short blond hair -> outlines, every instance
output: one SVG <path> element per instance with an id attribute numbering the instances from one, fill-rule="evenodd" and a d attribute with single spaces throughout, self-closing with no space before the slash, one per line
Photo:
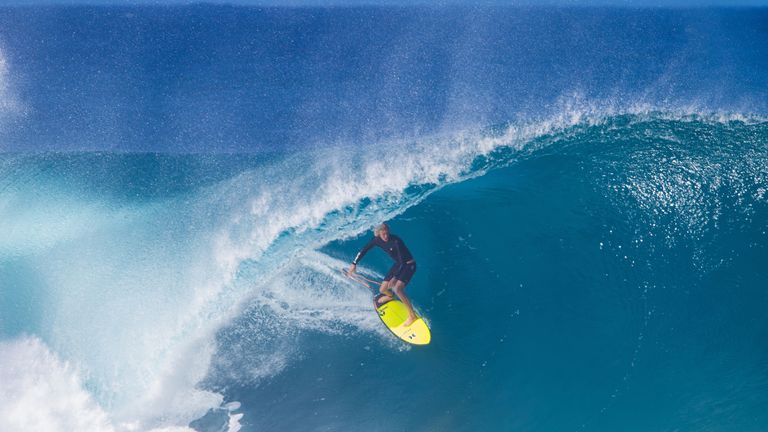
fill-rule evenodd
<path id="1" fill-rule="evenodd" d="M 385 230 L 388 232 L 389 232 L 389 226 L 385 223 L 381 223 L 381 224 L 375 227 L 374 230 L 374 234 L 377 235 L 382 231 Z"/>

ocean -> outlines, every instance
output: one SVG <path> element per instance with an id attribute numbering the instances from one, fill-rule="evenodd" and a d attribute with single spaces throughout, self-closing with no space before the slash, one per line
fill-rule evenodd
<path id="1" fill-rule="evenodd" d="M 0 431 L 249 431 L 707 431 L 762 432 L 768 424 L 768 8 L 461 7 L 385 7 L 270 8 L 202 5 L 180 6 L 25 6 L 0 8 Z M 372 227 L 384 221 L 407 243 L 419 266 L 407 292 L 432 329 L 431 345 L 410 347 L 391 336 L 372 309 L 371 292 L 340 273 L 372 235 Z M 358 267 L 368 277 L 382 278 L 390 264 L 386 254 L 373 249 Z"/>

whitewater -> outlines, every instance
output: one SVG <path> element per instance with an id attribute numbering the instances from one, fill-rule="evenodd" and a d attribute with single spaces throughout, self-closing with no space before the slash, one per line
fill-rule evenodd
<path id="1" fill-rule="evenodd" d="M 181 7 L 21 7 L 0 9 L 0 346 L 0 430 L 95 431 L 432 430 L 764 430 L 768 392 L 766 295 L 768 246 L 767 54 L 763 9 L 659 10 L 531 8 L 252 8 L 197 5 Z M 370 309 L 371 294 L 340 274 L 376 225 L 385 220 L 407 242 L 420 267 L 408 291 L 433 328 L 433 344 L 424 348 L 407 348 L 392 338 Z M 387 260 L 372 253 L 360 271 L 381 278 Z M 399 415 L 381 419 L 382 407 Z"/>

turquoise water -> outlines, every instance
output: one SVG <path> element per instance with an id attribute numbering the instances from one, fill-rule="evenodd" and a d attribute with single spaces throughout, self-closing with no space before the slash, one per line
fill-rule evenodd
<path id="1" fill-rule="evenodd" d="M 766 125 L 710 124 L 699 121 L 616 119 L 565 136 L 545 149 L 481 177 L 443 188 L 392 220 L 392 231 L 405 238 L 419 262 L 419 274 L 408 290 L 432 324 L 434 341 L 426 348 L 405 349 L 383 336 L 347 330 L 342 338 L 313 331 L 295 338 L 301 352 L 285 371 L 255 387 L 248 385 L 231 390 L 233 397 L 261 413 L 248 421 L 253 430 L 289 429 L 458 430 L 649 430 L 673 428 L 684 430 L 760 430 L 768 420 L 762 407 L 766 404 L 765 329 L 766 274 L 759 265 L 766 259 L 766 207 L 762 199 L 765 153 L 760 148 Z M 330 243 L 323 251 L 344 261 L 364 243 L 364 237 Z M 635 162 L 663 154 L 679 156 L 674 167 Z M 386 270 L 384 253 L 370 258 L 372 269 Z M 240 319 L 247 321 L 264 315 L 255 306 Z M 747 161 L 741 155 L 754 149 L 762 154 Z M 716 145 L 705 140 L 714 133 L 721 139 Z M 656 138 L 663 129 L 668 136 L 663 141 Z M 222 333 L 237 332 L 244 323 Z"/>
<path id="2" fill-rule="evenodd" d="M 114 8 L 21 8 L 0 10 L 0 347 L 0 430 L 102 431 L 190 429 L 200 431 L 515 430 L 538 431 L 762 431 L 768 427 L 768 317 L 768 270 L 768 124 L 765 120 L 766 46 L 763 10 L 487 9 L 272 9 L 197 6 Z M 407 291 L 434 331 L 431 345 L 411 348 L 394 339 L 371 310 L 371 293 L 340 274 L 382 220 L 407 243 L 419 266 Z M 380 278 L 390 264 L 382 252 L 372 250 L 359 271 Z"/>

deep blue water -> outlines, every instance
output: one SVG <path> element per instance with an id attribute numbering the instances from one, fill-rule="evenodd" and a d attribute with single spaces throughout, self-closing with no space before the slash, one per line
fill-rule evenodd
<path id="1" fill-rule="evenodd" d="M 433 431 L 762 431 L 768 428 L 768 196 L 768 12 L 763 9 L 481 8 L 250 8 L 200 5 L 185 7 L 25 7 L 0 9 L 0 330 L 0 430 L 100 431 L 157 430 L 179 426 L 201 431 Z M 407 242 L 419 265 L 408 292 L 433 329 L 433 342 L 427 347 L 406 347 L 392 338 L 370 308 L 371 294 L 339 274 L 371 234 L 371 227 L 384 220 Z M 389 265 L 384 253 L 370 252 L 360 271 L 379 278 Z"/>

